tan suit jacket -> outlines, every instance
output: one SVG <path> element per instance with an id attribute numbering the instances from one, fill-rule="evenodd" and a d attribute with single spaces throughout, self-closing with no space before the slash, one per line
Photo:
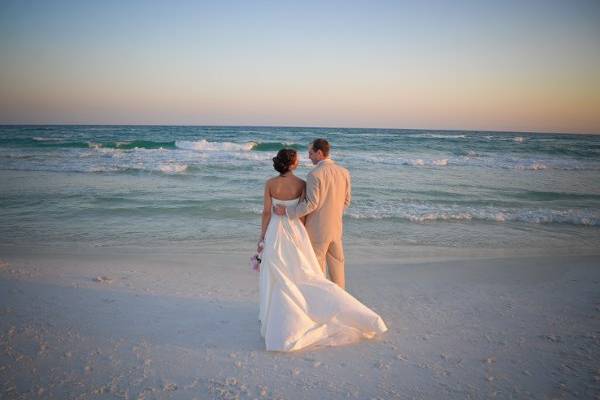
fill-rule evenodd
<path id="1" fill-rule="evenodd" d="M 343 228 L 342 216 L 345 208 L 349 206 L 351 199 L 351 179 L 348 170 L 338 165 L 329 158 L 321 161 L 307 176 L 306 194 L 305 199 L 296 206 L 287 208 L 287 214 L 289 218 L 298 218 L 307 215 L 305 225 L 313 245 L 341 241 Z"/>

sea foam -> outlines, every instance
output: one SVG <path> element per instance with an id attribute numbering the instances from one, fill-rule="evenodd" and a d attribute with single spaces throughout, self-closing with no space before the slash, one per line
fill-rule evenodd
<path id="1" fill-rule="evenodd" d="M 560 224 L 599 227 L 600 223 L 600 213 L 594 210 L 578 209 L 551 209 L 547 208 L 529 209 L 500 209 L 493 207 L 447 207 L 436 205 L 426 206 L 422 204 L 412 204 L 404 205 L 400 204 L 395 208 L 390 204 L 377 206 L 373 205 L 366 207 L 356 204 L 353 210 L 346 214 L 350 219 L 365 220 L 402 220 L 415 223 L 442 222 L 466 222 L 474 220 L 500 223 L 511 222 L 517 222 L 533 224 Z"/>
<path id="2" fill-rule="evenodd" d="M 175 144 L 177 148 L 190 150 L 201 151 L 214 151 L 237 152 L 247 152 L 252 150 L 258 144 L 255 142 L 240 143 L 226 142 L 210 142 L 204 139 L 197 141 L 176 141 Z"/>
<path id="3" fill-rule="evenodd" d="M 188 164 L 161 164 L 159 167 L 160 171 L 167 174 L 182 173 L 188 170 Z"/>

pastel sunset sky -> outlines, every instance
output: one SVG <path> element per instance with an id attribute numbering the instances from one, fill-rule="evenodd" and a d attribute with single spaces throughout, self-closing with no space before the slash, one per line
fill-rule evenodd
<path id="1" fill-rule="evenodd" d="M 299 2 L 203 1 L 1 1 L 0 6 L 0 123 L 44 123 L 248 125 L 370 127 L 600 133 L 600 1 L 588 1 L 303 1 Z"/>

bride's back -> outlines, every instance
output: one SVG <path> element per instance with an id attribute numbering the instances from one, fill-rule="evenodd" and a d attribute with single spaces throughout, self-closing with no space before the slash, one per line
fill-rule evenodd
<path id="1" fill-rule="evenodd" d="M 301 196 L 305 188 L 306 182 L 292 174 L 287 176 L 279 176 L 269 179 L 268 186 L 271 197 L 281 200 L 290 200 L 295 199 Z"/>

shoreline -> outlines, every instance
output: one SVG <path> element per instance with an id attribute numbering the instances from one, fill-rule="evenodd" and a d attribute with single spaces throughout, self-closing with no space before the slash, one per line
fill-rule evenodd
<path id="1" fill-rule="evenodd" d="M 401 244 L 362 242 L 355 239 L 344 238 L 344 251 L 346 255 L 346 261 L 351 263 L 384 262 L 403 264 L 409 262 L 449 261 L 475 258 L 479 259 L 496 258 L 560 256 L 600 256 L 600 249 L 584 245 L 577 246 L 535 247 L 485 247 L 481 246 L 469 247 L 455 247 L 434 246 L 426 244 Z M 241 240 L 237 239 L 227 240 L 200 240 L 180 241 L 158 240 L 143 245 L 134 243 L 120 244 L 96 242 L 56 242 L 20 244 L 10 243 L 0 243 L 0 256 L 24 257 L 28 255 L 43 256 L 47 255 L 78 256 L 98 256 L 154 254 L 159 256 L 198 255 L 204 254 L 237 256 L 244 259 L 243 264 L 247 264 L 245 259 L 251 257 L 257 245 L 254 240 Z"/>

